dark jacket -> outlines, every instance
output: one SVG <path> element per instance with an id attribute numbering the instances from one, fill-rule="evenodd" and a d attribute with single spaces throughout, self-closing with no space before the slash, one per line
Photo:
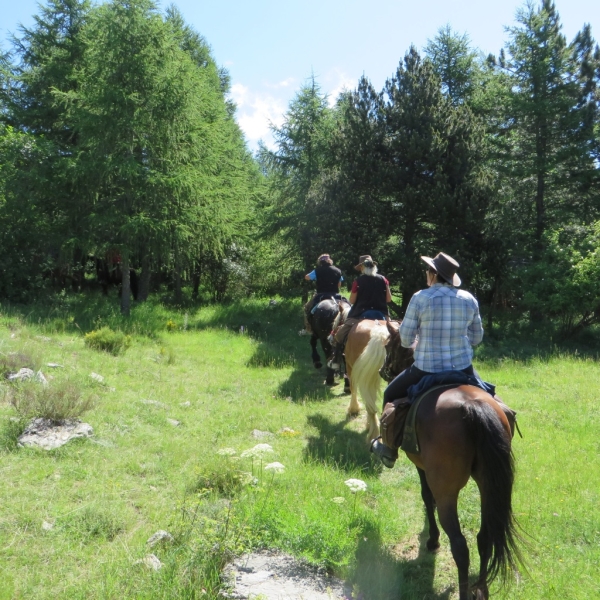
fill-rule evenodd
<path id="1" fill-rule="evenodd" d="M 358 285 L 357 298 L 349 313 L 348 318 L 359 318 L 366 310 L 375 310 L 380 311 L 385 315 L 389 314 L 386 300 L 387 290 L 387 286 L 385 278 L 379 274 L 373 275 L 363 275 L 359 276 L 356 281 Z"/>
<path id="2" fill-rule="evenodd" d="M 319 266 L 315 268 L 316 280 L 316 294 L 328 293 L 337 294 L 339 291 L 339 282 L 341 281 L 342 275 L 341 271 L 336 267 L 332 265 L 326 266 Z"/>

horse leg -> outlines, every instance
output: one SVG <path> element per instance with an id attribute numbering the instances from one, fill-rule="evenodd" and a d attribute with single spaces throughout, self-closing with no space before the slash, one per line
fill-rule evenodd
<path id="1" fill-rule="evenodd" d="M 343 389 L 344 394 L 350 394 L 351 392 L 351 388 L 349 376 L 346 372 L 343 377 L 344 379 L 344 391 Z"/>
<path id="2" fill-rule="evenodd" d="M 418 472 L 421 484 L 421 495 L 424 502 L 429 525 L 429 538 L 427 542 L 427 549 L 430 551 L 436 551 L 440 546 L 439 540 L 440 536 L 440 532 L 436 521 L 435 512 L 435 501 L 426 479 L 425 472 L 421 469 L 417 467 Z"/>
<path id="3" fill-rule="evenodd" d="M 349 365 L 347 368 L 348 372 L 348 376 L 350 381 L 350 390 L 351 396 L 349 405 L 347 409 L 347 413 L 350 417 L 358 415 L 360 411 L 360 405 L 358 401 L 358 395 L 357 386 L 353 384 L 351 374 L 352 369 Z"/>
<path id="4" fill-rule="evenodd" d="M 325 381 L 326 385 L 331 386 L 335 385 L 335 370 L 327 366 L 326 369 L 326 379 Z M 321 346 L 326 358 L 331 354 L 332 349 L 331 344 L 327 341 L 327 337 L 323 336 L 321 339 Z"/>
<path id="5" fill-rule="evenodd" d="M 465 538 L 461 531 L 457 509 L 458 493 L 437 498 L 437 504 L 439 520 L 443 529 L 448 536 L 450 543 L 452 554 L 458 569 L 459 589 L 459 600 L 468 600 L 468 593 L 469 585 L 468 581 L 469 565 L 469 549 Z"/>
<path id="6" fill-rule="evenodd" d="M 489 596 L 489 592 L 487 584 L 487 576 L 489 563 L 492 552 L 492 544 L 490 538 L 490 534 L 487 521 L 484 517 L 485 504 L 486 502 L 485 496 L 480 486 L 481 506 L 481 528 L 477 536 L 477 542 L 480 559 L 480 571 L 477 586 L 477 600 L 488 600 Z"/>
<path id="7" fill-rule="evenodd" d="M 322 368 L 322 363 L 319 354 L 317 350 L 317 343 L 318 339 L 317 335 L 313 333 L 310 339 L 310 343 L 312 350 L 312 359 L 314 367 L 318 369 Z"/>

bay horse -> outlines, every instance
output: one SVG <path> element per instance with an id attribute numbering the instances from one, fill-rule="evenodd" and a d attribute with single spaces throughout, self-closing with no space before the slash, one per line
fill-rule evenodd
<path id="1" fill-rule="evenodd" d="M 337 301 L 331 298 L 321 300 L 313 310 L 311 320 L 312 334 L 310 339 L 310 343 L 312 350 L 312 359 L 314 367 L 318 369 L 322 368 L 323 364 L 317 348 L 319 340 L 326 359 L 331 355 L 332 348 L 328 338 L 332 331 L 334 322 L 340 311 L 340 307 L 351 306 L 344 300 Z M 334 385 L 335 381 L 335 370 L 326 366 L 326 379 L 325 383 L 328 385 Z"/>
<path id="2" fill-rule="evenodd" d="M 459 600 L 488 600 L 490 583 L 498 576 L 503 584 L 509 572 L 523 562 L 517 544 L 521 541 L 512 508 L 512 494 L 515 470 L 511 444 L 511 428 L 504 412 L 494 398 L 478 387 L 467 385 L 449 385 L 435 388 L 426 394 L 419 406 L 416 421 L 416 431 L 420 449 L 420 454 L 405 453 L 417 468 L 429 526 L 428 550 L 433 551 L 439 548 L 440 533 L 435 516 L 436 507 L 440 524 L 450 540 L 451 551 L 458 570 Z M 481 527 L 476 539 L 480 561 L 479 577 L 469 589 L 469 550 L 460 526 L 457 509 L 459 492 L 465 487 L 471 476 L 479 488 L 481 503 Z M 403 370 L 409 350 L 401 346 L 398 328 L 389 323 L 385 364 L 381 375 L 389 381 Z"/>
<path id="3" fill-rule="evenodd" d="M 378 320 L 364 319 L 356 324 L 351 330 L 348 336 L 345 348 L 345 361 L 350 384 L 351 399 L 346 413 L 350 416 L 357 416 L 360 411 L 360 405 L 358 401 L 358 391 L 364 401 L 367 414 L 367 442 L 380 436 L 380 424 L 378 414 L 380 379 L 379 372 L 383 365 L 386 357 L 385 347 L 389 339 L 389 333 L 385 320 Z M 346 317 L 350 307 L 336 319 L 336 326 Z"/>

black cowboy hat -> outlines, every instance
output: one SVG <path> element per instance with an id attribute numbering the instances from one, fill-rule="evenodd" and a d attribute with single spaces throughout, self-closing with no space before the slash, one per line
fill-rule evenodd
<path id="1" fill-rule="evenodd" d="M 366 263 L 371 263 L 366 265 L 368 266 L 377 265 L 378 263 L 372 259 L 373 258 L 369 255 L 361 255 L 359 258 L 359 263 L 353 267 L 355 270 L 359 271 L 361 270 L 361 266 L 365 264 Z"/>
<path id="2" fill-rule="evenodd" d="M 440 252 L 434 259 L 425 256 L 421 256 L 422 260 L 443 279 L 455 287 L 459 287 L 461 284 L 461 280 L 456 273 L 457 268 L 459 267 L 459 263 L 447 254 Z"/>

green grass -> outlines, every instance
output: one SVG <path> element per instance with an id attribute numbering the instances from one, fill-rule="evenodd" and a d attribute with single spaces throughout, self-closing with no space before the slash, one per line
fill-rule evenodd
<path id="1" fill-rule="evenodd" d="M 444 534 L 440 552 L 432 556 L 424 548 L 426 529 L 416 469 L 403 457 L 391 471 L 378 468 L 367 451 L 364 416 L 347 422 L 342 389 L 323 386 L 324 373 L 312 369 L 308 339 L 297 335 L 302 326 L 301 303 L 284 299 L 272 307 L 266 298 L 227 305 L 177 310 L 155 303 L 135 307 L 129 322 L 121 319 L 116 306 L 97 296 L 61 296 L 45 306 L 0 307 L 0 352 L 31 355 L 53 381 L 77 381 L 83 391 L 99 396 L 95 406 L 83 419 L 94 427 L 94 439 L 78 440 L 52 452 L 16 448 L 16 438 L 22 425 L 8 402 L 0 403 L 0 599 L 218 598 L 220 569 L 233 556 L 252 547 L 276 547 L 323 565 L 350 581 L 366 600 L 456 599 L 456 571 Z M 476 367 L 517 412 L 523 436 L 514 442 L 518 471 L 513 506 L 529 542 L 525 552 L 530 570 L 516 574 L 509 589 L 493 597 L 530 600 L 600 598 L 597 569 L 600 559 L 600 441 L 599 366 L 592 358 L 546 351 L 515 358 L 514 346 L 487 340 Z M 85 347 L 83 333 L 105 326 L 132 336 L 132 346 L 120 357 Z M 475 536 L 478 528 L 479 501 L 475 485 L 468 485 L 461 495 L 461 522 L 470 545 L 473 575 L 477 568 Z M 175 535 L 174 544 L 147 549 L 146 540 L 160 528 Z M 240 458 L 241 452 L 266 441 L 275 451 L 261 459 Z M 153 551 L 165 566 L 157 573 L 135 562 Z M 343 483 L 347 478 L 363 478 L 369 488 L 355 497 Z M 273 475 L 263 467 L 274 460 L 285 464 L 285 472 Z M 254 439 L 253 429 L 275 433 L 270 439 Z M 91 371 L 105 376 L 103 385 L 91 380 Z M 234 448 L 235 456 L 218 455 L 221 448 Z M 47 362 L 60 363 L 64 368 L 48 369 Z M 287 426 L 299 435 L 279 434 Z"/>

